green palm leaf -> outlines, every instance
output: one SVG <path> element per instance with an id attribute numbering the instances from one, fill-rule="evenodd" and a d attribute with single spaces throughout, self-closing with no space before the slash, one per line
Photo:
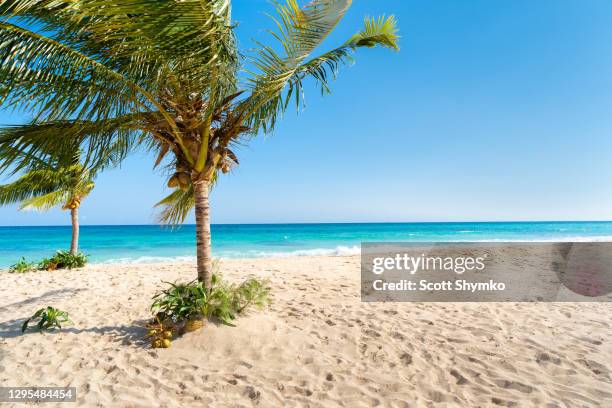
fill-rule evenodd
<path id="1" fill-rule="evenodd" d="M 78 138 L 65 137 L 61 138 L 52 132 L 79 127 L 69 123 L 50 123 L 43 125 L 28 125 L 6 129 L 0 137 L 5 137 L 0 144 L 0 166 L 7 168 L 13 165 L 13 173 L 24 170 L 22 174 L 13 182 L 0 186 L 0 205 L 21 202 L 20 209 L 32 209 L 47 210 L 55 206 L 62 205 L 67 208 L 71 204 L 78 203 L 90 193 L 94 187 L 93 181 L 99 172 L 108 167 L 118 165 L 132 145 L 122 138 L 117 138 L 108 149 L 103 149 L 90 161 L 81 161 L 82 155 Z M 50 148 L 47 142 L 57 140 L 61 147 Z M 22 140 L 30 138 L 27 143 Z"/>
<path id="2" fill-rule="evenodd" d="M 2 92 L 6 103 L 22 106 L 26 105 L 41 116 L 46 115 L 54 119 L 71 115 L 80 118 L 106 118 L 127 112 L 135 108 L 152 107 L 164 111 L 155 95 L 166 85 L 170 76 L 181 79 L 182 85 L 189 81 L 199 84 L 209 81 L 210 65 L 220 66 L 216 80 L 232 81 L 238 62 L 230 19 L 229 0 L 184 0 L 180 2 L 165 0 L 150 2 L 134 0 L 95 0 L 49 1 L 9 0 L 0 5 L 0 16 L 6 20 L 0 23 L 0 60 L 7 63 L 0 65 L 0 78 L 10 78 Z M 36 33 L 21 25 L 14 25 L 14 21 L 43 26 Z M 53 100 L 53 94 L 58 94 L 59 100 Z M 28 101 L 27 94 L 36 96 Z"/>
<path id="3" fill-rule="evenodd" d="M 189 189 L 184 191 L 180 189 L 176 189 L 167 196 L 158 202 L 154 207 L 161 207 L 162 209 L 157 218 L 158 222 L 165 224 L 177 225 L 183 223 L 186 218 L 195 205 L 194 198 L 193 189 L 191 186 Z"/>
<path id="4" fill-rule="evenodd" d="M 109 166 L 118 165 L 134 146 L 137 139 L 137 132 L 142 123 L 143 113 L 134 113 L 107 120 L 88 121 L 80 120 L 52 121 L 22 125 L 9 126 L 0 129 L 0 170 L 11 168 L 13 173 L 23 170 L 27 167 L 31 168 L 48 167 L 49 162 L 70 163 L 75 161 L 74 154 L 78 155 L 77 162 L 83 156 L 85 167 L 101 170 Z"/>
<path id="5" fill-rule="evenodd" d="M 311 2 L 305 9 L 300 9 L 295 0 L 288 0 L 286 6 L 276 5 L 280 19 L 274 19 L 279 31 L 271 33 L 279 46 L 275 47 L 260 44 L 260 49 L 254 61 L 254 65 L 259 71 L 249 78 L 251 94 L 239 107 L 242 115 L 248 117 L 248 126 L 254 130 L 262 128 L 267 132 L 274 127 L 279 113 L 285 110 L 289 101 L 293 96 L 298 107 L 303 97 L 303 80 L 311 77 L 320 84 L 322 92 L 329 92 L 329 79 L 335 79 L 340 65 L 351 62 L 350 56 L 357 48 L 381 46 L 398 50 L 397 24 L 394 16 L 366 19 L 362 30 L 354 35 L 342 45 L 317 57 L 311 58 L 311 54 L 325 39 L 343 17 L 351 2 L 350 0 L 320 0 Z M 284 51 L 284 56 L 277 52 L 278 47 Z"/>
<path id="6" fill-rule="evenodd" d="M 65 171 L 57 171 L 53 169 L 40 169 L 30 171 L 11 183 L 0 186 L 0 205 L 9 204 L 18 202 L 29 199 L 33 197 L 40 196 L 55 192 L 62 189 L 64 185 L 68 182 L 67 178 L 70 175 Z"/>
<path id="7" fill-rule="evenodd" d="M 21 201 L 19 208 L 21 210 L 28 210 L 32 209 L 36 210 L 45 211 L 57 206 L 63 205 L 70 200 L 70 196 L 68 191 L 64 190 L 56 190 L 58 191 L 53 191 L 47 194 L 32 197 Z"/>
<path id="8" fill-rule="evenodd" d="M 60 118 L 75 116 L 79 118 L 108 117 L 134 110 L 137 106 L 144 104 L 137 85 L 93 58 L 60 42 L 7 22 L 0 22 L 0 81 L 3 85 L 0 89 L 3 104 L 9 107 L 15 106 L 23 110 L 33 112 L 36 117 Z"/>

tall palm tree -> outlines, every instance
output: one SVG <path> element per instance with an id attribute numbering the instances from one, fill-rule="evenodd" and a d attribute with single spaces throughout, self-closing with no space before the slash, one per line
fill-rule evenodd
<path id="1" fill-rule="evenodd" d="M 104 158 L 100 157 L 94 164 L 81 161 L 81 154 L 78 144 L 73 143 L 59 151 L 60 155 L 55 156 L 41 154 L 29 157 L 28 161 L 19 161 L 24 156 L 23 152 L 11 148 L 5 145 L 0 147 L 0 157 L 5 159 L 11 157 L 12 173 L 17 173 L 25 169 L 17 179 L 8 184 L 0 185 L 0 205 L 20 203 L 19 210 L 32 209 L 45 211 L 58 206 L 65 210 L 70 210 L 72 230 L 70 252 L 76 255 L 78 251 L 79 229 L 79 208 L 82 202 L 94 188 L 94 180 L 98 173 L 107 166 L 118 164 L 122 159 L 123 148 L 118 149 L 116 145 L 107 151 Z"/>
<path id="2" fill-rule="evenodd" d="M 0 143 L 27 148 L 31 155 L 42 149 L 60 149 L 63 139 L 74 138 L 85 146 L 86 155 L 94 157 L 115 141 L 138 135 L 137 143 L 146 145 L 157 154 L 156 166 L 165 161 L 173 169 L 167 184 L 177 190 L 163 202 L 175 208 L 165 214 L 168 220 L 180 221 L 191 203 L 195 206 L 198 278 L 209 288 L 211 275 L 211 248 L 209 190 L 218 172 L 226 172 L 239 163 L 233 146 L 244 138 L 272 131 L 279 116 L 293 99 L 299 107 L 302 102 L 304 81 L 311 77 L 326 93 L 341 64 L 351 61 L 351 55 L 357 48 L 378 46 L 397 49 L 396 23 L 393 16 L 367 19 L 362 29 L 339 46 L 313 57 L 313 52 L 331 33 L 350 7 L 352 0 L 312 0 L 301 8 L 296 0 L 286 0 L 285 4 L 275 3 L 277 14 L 268 46 L 258 41 L 255 52 L 238 53 L 229 0 L 4 0 L 0 5 L 0 104 L 31 112 L 35 121 L 27 128 L 5 131 Z"/>

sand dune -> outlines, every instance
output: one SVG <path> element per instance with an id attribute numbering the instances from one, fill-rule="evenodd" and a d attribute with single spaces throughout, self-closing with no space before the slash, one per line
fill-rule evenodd
<path id="1" fill-rule="evenodd" d="M 271 278 L 274 302 L 265 312 L 253 312 L 237 321 L 237 327 L 210 325 L 175 341 L 170 349 L 151 349 L 143 340 L 142 322 L 149 317 L 150 296 L 166 281 L 193 279 L 195 273 L 193 264 L 93 265 L 81 270 L 0 275 L 0 385 L 5 386 L 77 386 L 77 406 L 130 407 L 175 406 L 288 406 L 335 407 L 388 406 L 393 407 L 462 406 L 573 407 L 612 406 L 612 303 L 505 304 L 501 303 L 361 303 L 359 296 L 359 257 L 307 257 L 223 261 L 220 266 L 227 280 L 238 281 L 250 275 Z M 68 311 L 76 324 L 56 334 L 19 333 L 20 323 L 41 306 L 53 305 Z"/>

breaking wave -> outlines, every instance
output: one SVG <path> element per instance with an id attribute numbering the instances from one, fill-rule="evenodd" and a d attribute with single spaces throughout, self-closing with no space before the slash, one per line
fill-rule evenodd
<path id="1" fill-rule="evenodd" d="M 262 251 L 258 250 L 236 251 L 221 251 L 217 254 L 213 254 L 215 258 L 222 259 L 255 258 L 272 258 L 302 256 L 347 256 L 360 254 L 360 246 L 338 246 L 334 248 L 321 248 L 287 251 Z M 115 264 L 137 264 L 156 263 L 179 262 L 195 262 L 196 256 L 178 256 L 174 257 L 154 256 L 140 256 L 134 258 L 126 257 L 111 259 L 92 263 Z"/>

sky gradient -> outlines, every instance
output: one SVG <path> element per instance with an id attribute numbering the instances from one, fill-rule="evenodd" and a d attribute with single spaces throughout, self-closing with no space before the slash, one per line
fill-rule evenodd
<path id="1" fill-rule="evenodd" d="M 612 2 L 603 0 L 577 1 L 561 0 L 523 1 L 455 1 L 357 0 L 326 46 L 338 45 L 359 28 L 364 15 L 396 14 L 402 35 L 400 53 L 383 50 L 359 50 L 355 64 L 342 70 L 331 95 L 322 96 L 314 86 L 307 87 L 307 107 L 298 114 L 291 108 L 272 135 L 255 139 L 239 151 L 240 167 L 222 178 L 212 193 L 212 223 L 553 220 L 612 220 Z M 155 222 L 154 204 L 167 193 L 161 172 L 152 171 L 153 158 L 139 152 L 126 160 L 122 167 L 100 175 L 94 191 L 81 206 L 81 224 L 146 224 Z M 251 38 L 268 39 L 262 30 L 273 27 L 265 12 L 272 11 L 269 1 L 234 0 L 233 11 L 242 50 L 255 46 Z M 69 213 L 57 209 L 44 213 L 16 211 L 16 206 L 0 207 L 0 225 L 69 225 Z M 24 123 L 29 118 L 19 113 L 0 111 L 0 124 Z"/>

